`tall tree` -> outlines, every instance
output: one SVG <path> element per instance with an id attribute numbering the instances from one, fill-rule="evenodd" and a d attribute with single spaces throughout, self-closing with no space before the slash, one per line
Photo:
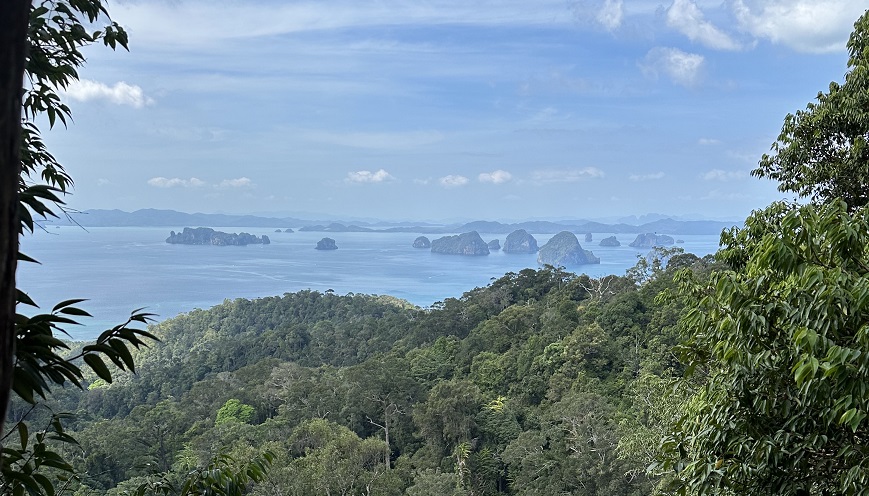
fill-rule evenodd
<path id="1" fill-rule="evenodd" d="M 23 77 L 25 68 L 28 23 L 31 0 L 8 0 L 0 13 L 0 431 L 2 433 L 12 387 L 12 379 L 15 360 L 16 269 L 18 252 L 19 219 L 18 214 L 18 193 L 20 170 L 20 155 Z"/>
<path id="2" fill-rule="evenodd" d="M 793 192 L 803 197 L 809 197 L 815 201 L 826 202 L 836 198 L 843 199 L 851 210 L 869 203 L 869 11 L 857 20 L 847 45 L 849 55 L 848 68 L 844 83 L 830 82 L 828 93 L 818 92 L 817 103 L 809 103 L 806 109 L 786 116 L 780 135 L 771 148 L 771 153 L 763 156 L 752 175 L 779 180 L 779 191 Z"/>
<path id="3" fill-rule="evenodd" d="M 126 45 L 126 33 L 110 19 L 102 30 L 95 29 L 99 21 L 109 19 L 101 0 L 43 0 L 34 6 L 30 0 L 10 0 L 0 12 L 0 442 L 10 441 L 16 431 L 18 443 L 8 443 L 0 452 L 0 493 L 53 493 L 52 481 L 41 471 L 46 468 L 70 472 L 72 468 L 51 446 L 52 442 L 75 442 L 64 430 L 59 416 L 53 416 L 47 430 L 30 437 L 24 418 L 10 428 L 5 423 L 9 402 L 13 392 L 23 401 L 34 405 L 54 387 L 69 384 L 82 388 L 84 374 L 78 363 L 79 358 L 102 379 L 111 382 L 112 375 L 103 358 L 108 359 L 121 369 L 133 369 L 132 355 L 128 347 L 144 345 L 142 338 L 154 338 L 149 333 L 128 325 L 147 322 L 148 314 L 134 312 L 128 321 L 101 334 L 95 344 L 84 346 L 80 354 L 64 358 L 59 352 L 69 347 L 58 337 L 63 326 L 76 324 L 75 318 L 89 315 L 75 306 L 80 300 L 69 300 L 56 304 L 49 313 L 28 315 L 20 307 L 37 308 L 37 304 L 16 286 L 17 261 L 34 261 L 19 251 L 19 236 L 34 230 L 37 219 L 57 215 L 64 205 L 60 197 L 72 185 L 72 180 L 43 144 L 35 120 L 45 114 L 51 127 L 58 122 L 66 123 L 71 112 L 57 93 L 78 78 L 77 70 L 85 61 L 80 49 L 99 40 L 112 48 Z"/>
<path id="4" fill-rule="evenodd" d="M 676 469 L 688 493 L 713 493 L 728 490 L 736 494 L 863 494 L 869 483 L 869 284 L 869 206 L 849 214 L 843 201 L 820 206 L 808 205 L 795 209 L 778 204 L 747 219 L 746 228 L 724 237 L 727 247 L 720 255 L 735 269 L 714 273 L 708 282 L 695 281 L 688 271 L 680 273 L 681 282 L 693 305 L 683 321 L 691 336 L 682 347 L 693 378 L 685 383 L 693 392 L 673 432 L 663 443 L 669 457 L 663 466 Z"/>

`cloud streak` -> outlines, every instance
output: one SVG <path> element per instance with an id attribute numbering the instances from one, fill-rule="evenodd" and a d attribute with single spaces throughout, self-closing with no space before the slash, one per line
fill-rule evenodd
<path id="1" fill-rule="evenodd" d="M 727 171 L 719 169 L 714 169 L 704 173 L 701 177 L 707 181 L 728 181 L 745 179 L 748 175 L 743 171 Z"/>
<path id="2" fill-rule="evenodd" d="M 486 2 L 483 6 L 474 2 L 444 0 L 434 4 L 388 0 L 372 4 L 343 0 L 327 3 L 311 2 L 273 3 L 268 5 L 269 15 L 263 16 L 261 11 L 243 3 L 221 3 L 218 8 L 212 1 L 191 0 L 183 2 L 125 2 L 112 5 L 112 17 L 130 28 L 140 42 L 160 44 L 206 44 L 222 40 L 229 41 L 315 31 L 391 26 L 425 26 L 460 25 L 498 26 L 547 25 L 557 22 L 567 25 L 571 20 L 562 14 L 564 2 L 556 0 Z"/>
<path id="3" fill-rule="evenodd" d="M 600 178 L 604 177 L 604 172 L 596 167 L 586 167 L 579 169 L 546 169 L 533 171 L 531 175 L 532 180 L 538 184 L 559 183 L 557 182 L 568 183 L 576 182 L 583 180 Z"/>
<path id="4" fill-rule="evenodd" d="M 501 184 L 508 182 L 512 179 L 512 174 L 506 171 L 500 169 L 487 173 L 483 173 L 479 174 L 478 179 L 479 181 L 484 183 Z"/>
<path id="5" fill-rule="evenodd" d="M 636 182 L 641 182 L 655 180 L 659 180 L 665 177 L 665 173 L 660 171 L 659 172 L 647 174 L 633 174 L 629 176 L 629 180 Z"/>
<path id="6" fill-rule="evenodd" d="M 598 12 L 596 18 L 599 23 L 608 30 L 612 31 L 618 28 L 622 23 L 624 15 L 623 8 L 623 4 L 622 0 L 605 0 L 604 4 Z"/>
<path id="7" fill-rule="evenodd" d="M 169 178 L 158 176 L 146 180 L 149 186 L 166 189 L 171 188 L 197 188 L 208 187 L 209 183 L 198 178 L 192 177 L 188 179 L 175 177 L 176 178 Z M 224 179 L 217 183 L 212 185 L 215 188 L 223 189 L 236 188 L 245 188 L 254 186 L 252 180 L 246 177 Z"/>
<path id="8" fill-rule="evenodd" d="M 675 0 L 667 11 L 666 17 L 667 25 L 685 35 L 692 41 L 698 42 L 710 48 L 722 50 L 737 50 L 742 47 L 727 34 L 705 19 L 705 16 L 693 0 Z"/>
<path id="9" fill-rule="evenodd" d="M 341 133 L 318 131 L 311 131 L 302 133 L 302 137 L 310 141 L 350 147 L 372 149 L 405 149 L 437 143 L 443 139 L 443 134 L 435 131 L 387 132 L 376 133 L 372 132 L 355 132 Z"/>
<path id="10" fill-rule="evenodd" d="M 126 105 L 138 109 L 154 103 L 153 99 L 145 95 L 141 87 L 123 82 L 118 82 L 111 86 L 99 82 L 86 79 L 71 82 L 69 86 L 63 91 L 65 95 L 74 100 L 82 102 L 95 101 L 106 101 L 118 105 Z"/>
<path id="11" fill-rule="evenodd" d="M 646 75 L 656 78 L 663 73 L 675 83 L 687 87 L 696 86 L 700 81 L 705 60 L 702 55 L 685 52 L 676 48 L 664 47 L 655 47 L 649 51 L 640 65 Z"/>
<path id="12" fill-rule="evenodd" d="M 773 43 L 787 46 L 798 51 L 812 53 L 829 53 L 843 50 L 849 34 L 853 28 L 853 22 L 866 10 L 866 4 L 856 1 L 826 0 L 767 0 L 762 2 L 755 0 L 733 0 L 730 6 L 741 28 L 757 38 L 767 39 Z"/>
<path id="13" fill-rule="evenodd" d="M 163 188 L 171 188 L 180 187 L 189 188 L 206 186 L 205 182 L 195 177 L 192 177 L 188 179 L 177 178 L 169 178 L 158 176 L 159 177 L 154 177 L 147 180 L 147 184 L 154 187 Z"/>
<path id="14" fill-rule="evenodd" d="M 361 170 L 348 173 L 345 179 L 346 182 L 355 183 L 380 183 L 385 181 L 394 180 L 395 178 L 384 169 L 380 169 L 374 172 L 367 170 Z"/>
<path id="15" fill-rule="evenodd" d="M 218 183 L 217 187 L 224 189 L 229 188 L 244 188 L 253 186 L 252 180 L 244 176 L 239 178 L 231 179 L 225 179 Z"/>
<path id="16" fill-rule="evenodd" d="M 469 183 L 469 179 L 467 177 L 459 175 L 446 175 L 448 176 L 441 177 L 438 181 L 441 186 L 449 188 L 459 187 L 467 185 Z"/>

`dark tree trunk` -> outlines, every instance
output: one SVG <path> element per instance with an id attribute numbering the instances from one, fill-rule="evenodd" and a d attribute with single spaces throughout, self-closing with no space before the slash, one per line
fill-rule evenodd
<path id="1" fill-rule="evenodd" d="M 0 13 L 0 433 L 3 429 L 12 388 L 12 376 L 15 358 L 16 269 L 18 247 L 19 222 L 18 209 L 18 193 L 20 170 L 22 91 L 26 56 L 27 36 L 31 0 L 4 0 Z"/>

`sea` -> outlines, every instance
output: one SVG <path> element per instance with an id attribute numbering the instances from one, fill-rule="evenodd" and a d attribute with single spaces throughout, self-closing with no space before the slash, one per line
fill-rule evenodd
<path id="1" fill-rule="evenodd" d="M 340 294 L 389 294 L 423 307 L 483 286 L 507 273 L 538 267 L 537 254 L 507 254 L 500 251 L 477 257 L 436 254 L 411 246 L 418 233 L 360 233 L 276 232 L 272 229 L 232 227 L 214 227 L 223 232 L 246 232 L 270 237 L 270 245 L 224 246 L 175 245 L 166 243 L 169 228 L 133 227 L 82 228 L 75 226 L 50 226 L 22 239 L 21 250 L 41 263 L 19 263 L 18 286 L 40 305 L 40 310 L 18 309 L 26 314 L 49 311 L 57 302 L 78 297 L 88 300 L 78 305 L 94 317 L 81 319 L 81 325 L 64 327 L 72 340 L 93 340 L 103 331 L 126 320 L 132 311 L 141 308 L 155 315 L 155 323 L 198 308 L 205 309 L 229 299 L 267 297 L 307 289 Z M 566 268 L 593 277 L 621 275 L 648 251 L 627 246 L 637 235 L 617 234 L 621 247 L 600 247 L 597 242 L 613 233 L 594 233 L 590 244 L 579 234 L 580 243 L 602 260 L 600 264 Z M 680 235 L 685 251 L 701 256 L 718 251 L 719 235 Z M 313 248 L 324 235 L 335 239 L 339 250 L 319 251 Z M 506 235 L 481 233 L 484 240 L 499 239 L 502 245 Z M 553 235 L 534 235 L 541 247 Z M 442 235 L 427 235 L 431 240 Z"/>

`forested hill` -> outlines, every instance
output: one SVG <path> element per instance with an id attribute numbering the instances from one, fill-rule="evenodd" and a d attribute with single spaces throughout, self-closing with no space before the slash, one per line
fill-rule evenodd
<path id="1" fill-rule="evenodd" d="M 120 377 L 110 385 L 94 379 L 86 392 L 60 392 L 55 408 L 79 412 L 71 427 L 82 446 L 68 453 L 85 476 L 81 490 L 115 495 L 145 482 L 150 474 L 167 471 L 169 479 L 180 478 L 185 466 L 203 464 L 222 451 L 241 461 L 267 450 L 278 456 L 266 480 L 251 489 L 256 495 L 371 494 L 381 495 L 520 494 L 648 494 L 658 482 L 644 475 L 661 435 L 662 410 L 675 409 L 680 400 L 666 395 L 668 378 L 681 372 L 670 350 L 677 340 L 675 325 L 681 309 L 675 303 L 655 302 L 655 296 L 671 285 L 675 265 L 705 272 L 711 260 L 678 254 L 666 271 L 640 265 L 631 275 L 595 280 L 551 268 L 510 273 L 486 286 L 423 310 L 391 297 L 305 291 L 257 300 L 235 300 L 168 320 L 151 328 L 163 341 L 137 353 L 138 375 Z"/>

